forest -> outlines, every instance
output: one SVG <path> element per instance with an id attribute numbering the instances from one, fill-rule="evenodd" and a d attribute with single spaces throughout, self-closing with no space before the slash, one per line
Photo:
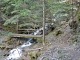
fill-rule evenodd
<path id="1" fill-rule="evenodd" d="M 0 60 L 80 60 L 80 0 L 0 0 Z"/>

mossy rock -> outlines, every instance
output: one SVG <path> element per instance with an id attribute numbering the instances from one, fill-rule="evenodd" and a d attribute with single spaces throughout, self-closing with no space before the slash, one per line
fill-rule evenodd
<path id="1" fill-rule="evenodd" d="M 3 40 L 4 43 L 9 44 L 10 44 L 11 40 L 11 37 L 8 37 L 4 42 Z"/>
<path id="2" fill-rule="evenodd" d="M 6 48 L 5 46 L 0 45 L 0 49 L 2 50 Z"/>
<path id="3" fill-rule="evenodd" d="M 37 56 L 38 58 L 37 53 L 36 51 L 32 51 L 34 52 L 30 52 L 29 55 L 31 58 L 31 60 L 37 60 Z"/>
<path id="4" fill-rule="evenodd" d="M 41 51 L 37 50 L 36 51 L 32 51 L 27 54 L 31 57 L 31 60 L 37 60 L 37 58 L 41 55 Z"/>
<path id="5" fill-rule="evenodd" d="M 57 36 L 63 34 L 64 32 L 60 30 L 56 30 L 54 34 L 55 35 Z"/>

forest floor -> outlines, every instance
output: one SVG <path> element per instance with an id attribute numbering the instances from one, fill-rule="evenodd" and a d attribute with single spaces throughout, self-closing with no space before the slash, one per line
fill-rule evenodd
<path id="1" fill-rule="evenodd" d="M 54 32 L 55 34 L 56 28 L 55 31 L 51 32 L 50 34 L 46 36 L 46 39 L 50 41 L 51 45 L 51 46 L 47 48 L 47 50 L 36 60 L 80 60 L 80 32 L 78 31 L 76 30 L 80 30 L 79 29 L 79 26 L 78 29 L 75 30 L 77 31 L 75 32 L 71 29 L 70 28 L 68 24 L 64 24 L 66 25 L 62 25 L 61 27 L 56 27 L 63 32 L 63 33 L 56 36 L 55 36 Z"/>
<path id="2" fill-rule="evenodd" d="M 20 57 L 22 58 L 18 60 L 23 60 L 21 59 L 26 60 L 31 60 L 31 56 L 30 58 L 31 54 L 33 54 L 33 59 L 32 60 L 80 60 L 80 32 L 78 31 L 77 30 L 79 30 L 79 26 L 78 28 L 76 31 L 78 32 L 73 32 L 72 29 L 70 29 L 69 25 L 67 23 L 61 26 L 59 26 L 53 31 L 47 35 L 46 34 L 46 39 L 47 41 L 45 47 L 45 49 L 43 50 L 39 50 L 41 51 L 36 50 L 36 52 L 34 51 L 33 53 L 32 51 L 26 52 L 27 49 L 33 49 L 42 47 L 42 43 L 37 43 L 28 48 L 25 48 L 23 54 L 24 52 L 23 56 L 25 57 Z M 14 41 L 10 41 L 15 43 L 8 43 L 11 45 L 9 45 L 2 43 L 6 41 L 4 40 L 8 38 L 8 36 L 0 36 L 0 60 L 4 60 L 5 58 L 6 57 L 7 57 L 10 50 L 18 46 L 19 45 L 18 42 L 20 40 L 14 39 L 12 40 Z M 24 39 L 24 41 L 20 41 L 22 45 L 25 41 Z M 7 46 L 10 48 L 5 48 L 2 46 Z M 37 59 L 35 55 L 38 54 L 39 55 Z M 1 32 L 5 33 L 4 32 L 4 31 L 0 31 Z M 17 40 L 17 42 L 13 42 L 16 41 Z M 4 48 L 1 48 L 2 47 Z"/>

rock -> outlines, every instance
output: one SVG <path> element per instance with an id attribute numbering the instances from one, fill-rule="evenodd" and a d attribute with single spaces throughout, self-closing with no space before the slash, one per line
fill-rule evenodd
<path id="1" fill-rule="evenodd" d="M 80 42 L 80 37 L 78 37 L 77 40 L 77 42 Z"/>
<path id="2" fill-rule="evenodd" d="M 64 25 L 68 22 L 65 21 L 61 21 L 61 25 Z"/>

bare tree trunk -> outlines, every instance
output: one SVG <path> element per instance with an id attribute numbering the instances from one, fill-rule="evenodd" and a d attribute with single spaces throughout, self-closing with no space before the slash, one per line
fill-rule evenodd
<path id="1" fill-rule="evenodd" d="M 43 45 L 45 45 L 45 0 L 43 0 Z"/>

